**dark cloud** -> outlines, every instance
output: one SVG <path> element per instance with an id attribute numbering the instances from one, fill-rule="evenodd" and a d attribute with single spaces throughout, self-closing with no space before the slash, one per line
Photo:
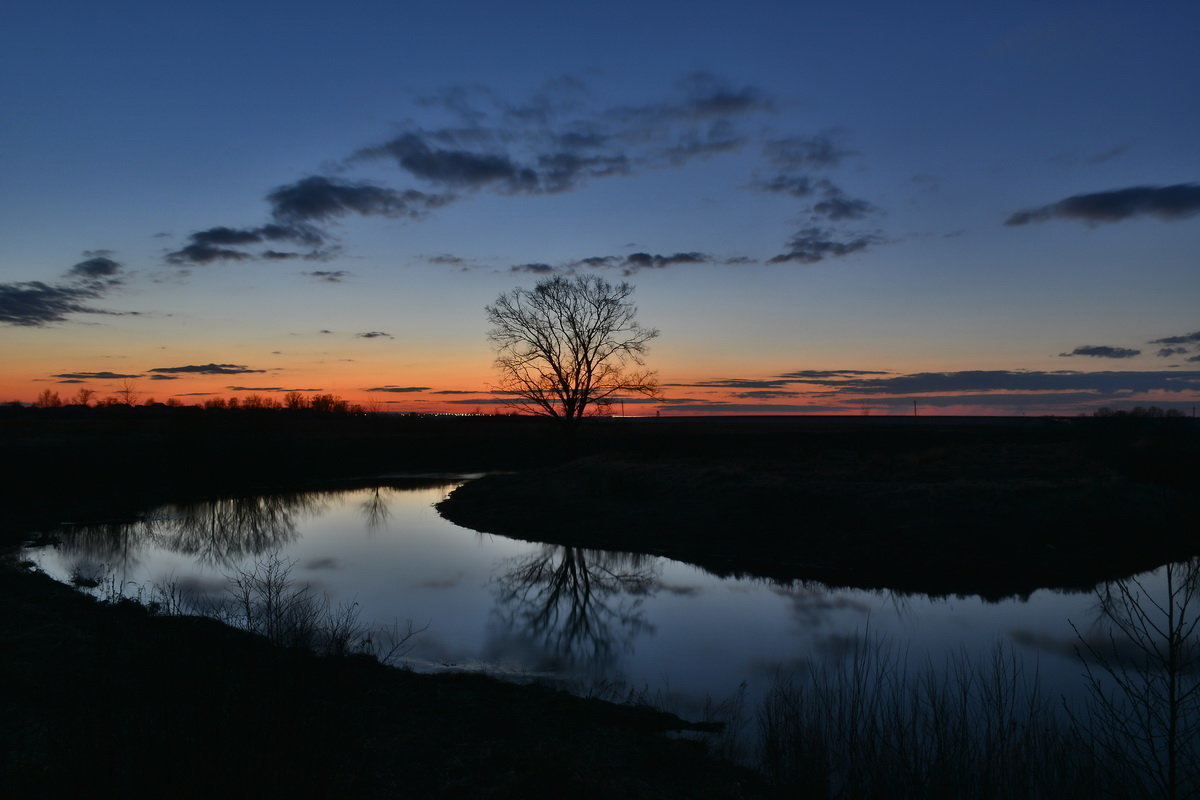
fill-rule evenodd
<path id="1" fill-rule="evenodd" d="M 361 391 L 372 392 L 405 393 L 422 392 L 429 391 L 430 387 L 412 387 L 390 386 L 384 386 L 380 387 L 364 388 Z"/>
<path id="2" fill-rule="evenodd" d="M 763 191 L 786 194 L 799 198 L 807 198 L 814 194 L 824 181 L 814 180 L 811 176 L 799 175 L 780 174 L 769 180 L 755 183 L 753 187 Z"/>
<path id="3" fill-rule="evenodd" d="M 403 190 L 327 176 L 311 176 L 276 189 L 267 194 L 273 222 L 258 228 L 212 228 L 200 232 L 166 258 L 174 264 L 192 264 L 259 259 L 328 259 L 327 233 L 315 226 L 349 214 L 417 218 L 458 198 L 453 192 L 489 191 L 504 194 L 545 194 L 571 191 L 591 179 L 622 175 L 730 152 L 764 136 L 760 127 L 752 136 L 740 128 L 747 116 L 775 111 L 771 100 L 753 85 L 736 86 L 707 73 L 694 73 L 681 80 L 664 102 L 606 108 L 590 105 L 587 85 L 573 77 L 551 81 L 524 104 L 511 104 L 486 87 L 461 85 L 418 100 L 423 105 L 447 110 L 459 119 L 446 127 L 409 127 L 382 143 L 358 149 L 344 163 L 384 160 L 444 193 Z M 853 154 L 832 131 L 815 135 L 774 138 L 764 143 L 763 155 L 779 171 L 834 168 Z M 815 217 L 835 221 L 860 218 L 877 210 L 864 200 L 850 198 L 827 181 L 782 174 L 759 188 L 806 198 L 819 190 L 826 196 L 810 210 Z M 827 233 L 822 239 L 809 237 L 778 260 L 814 261 L 864 248 L 875 239 L 861 237 L 836 239 Z M 280 248 L 253 251 L 247 249 L 267 242 L 288 241 L 309 249 L 306 253 Z M 512 267 L 517 272 L 561 271 L 572 267 L 532 263 Z M 461 258 L 434 256 L 430 263 L 462 264 Z M 646 267 L 625 263 L 625 270 Z"/>
<path id="4" fill-rule="evenodd" d="M 581 155 L 567 150 L 538 157 L 539 172 L 537 185 L 541 191 L 548 193 L 558 193 L 572 190 L 582 179 L 628 174 L 631 168 L 630 160 L 625 154 L 607 155 Z"/>
<path id="5" fill-rule="evenodd" d="M 786 398 L 790 398 L 803 396 L 807 393 L 797 391 L 775 390 L 754 390 L 756 391 L 736 392 L 732 396 L 742 399 L 755 399 L 760 400 Z"/>
<path id="6" fill-rule="evenodd" d="M 711 263 L 713 259 L 709 254 L 694 252 L 679 252 L 672 255 L 654 255 L 642 252 L 634 253 L 627 256 L 622 264 L 627 274 L 640 269 L 659 269 L 679 264 L 690 264 Z"/>
<path id="7" fill-rule="evenodd" d="M 65 384 L 80 384 L 88 382 L 81 379 L 65 379 L 63 380 L 56 381 L 56 383 Z"/>
<path id="8" fill-rule="evenodd" d="M 458 188 L 476 189 L 489 184 L 501 183 L 508 191 L 533 190 L 539 182 L 535 170 L 519 166 L 507 155 L 496 153 L 476 153 L 461 149 L 449 149 L 433 146 L 421 133 L 407 132 L 375 147 L 363 149 L 356 154 L 358 158 L 371 158 L 390 157 L 402 169 L 416 177 L 440 185 Z"/>
<path id="9" fill-rule="evenodd" d="M 430 392 L 435 395 L 474 395 L 487 394 L 487 390 L 439 390 L 439 391 Z"/>
<path id="10" fill-rule="evenodd" d="M 234 246 L 279 241 L 291 241 L 300 244 L 317 246 L 324 242 L 324 238 L 320 231 L 311 226 L 300 224 L 283 225 L 279 224 L 268 224 L 257 228 L 239 229 L 224 227 L 216 227 L 191 234 L 189 238 L 194 244 L 218 246 Z"/>
<path id="11" fill-rule="evenodd" d="M 738 134 L 734 126 L 728 120 L 717 120 L 699 130 L 690 130 L 680 135 L 672 144 L 660 152 L 659 157 L 672 165 L 680 165 L 696 157 L 704 158 L 740 149 L 746 142 L 746 138 Z"/>
<path id="12" fill-rule="evenodd" d="M 175 375 L 159 374 L 149 375 L 149 379 L 155 381 L 162 381 L 177 380 L 180 378 Z"/>
<path id="13" fill-rule="evenodd" d="M 351 182 L 319 176 L 310 176 L 294 183 L 278 187 L 267 195 L 275 222 L 252 228 L 213 227 L 190 234 L 188 245 L 166 255 L 168 263 L 183 265 L 202 265 L 219 261 L 274 260 L 296 259 L 327 260 L 337 250 L 319 249 L 328 242 L 328 235 L 313 224 L 349 215 L 419 218 L 432 209 L 450 202 L 453 198 L 447 195 L 432 195 L 414 190 L 399 191 L 363 182 Z M 239 248 L 270 242 L 290 242 L 310 249 L 306 252 L 295 252 L 272 249 L 254 253 Z"/>
<path id="14" fill-rule="evenodd" d="M 738 88 L 731 87 L 721 79 L 708 73 L 697 72 L 683 78 L 676 87 L 681 95 L 677 100 L 657 104 L 617 107 L 608 112 L 608 116 L 622 121 L 649 124 L 702 120 L 725 117 L 734 117 L 774 110 L 774 104 L 758 88 L 749 85 Z"/>
<path id="15" fill-rule="evenodd" d="M 69 276 L 95 280 L 114 277 L 122 270 L 122 264 L 104 255 L 91 255 L 93 256 L 74 265 L 68 272 Z M 101 251 L 90 251 L 84 255 L 97 253 Z"/>
<path id="16" fill-rule="evenodd" d="M 203 265 L 219 261 L 239 261 L 251 259 L 251 255 L 241 251 L 207 245 L 191 244 L 167 254 L 166 259 L 169 263 L 182 265 L 187 264 Z"/>
<path id="17" fill-rule="evenodd" d="M 228 386 L 224 388 L 232 391 L 245 392 L 272 392 L 276 393 L 297 392 L 319 392 L 324 390 L 320 388 L 298 388 L 276 387 L 255 387 L 233 386 Z"/>
<path id="18" fill-rule="evenodd" d="M 1200 331 L 1197 331 L 1187 334 L 1166 337 L 1150 341 L 1151 344 L 1161 344 L 1174 345 L 1200 343 Z"/>
<path id="19" fill-rule="evenodd" d="M 172 367 L 154 368 L 148 371 L 151 373 L 176 374 L 186 373 L 191 374 L 222 375 L 232 374 L 263 373 L 267 371 L 260 369 L 251 369 L 243 365 L 210 363 L 205 365 L 191 365 Z"/>
<path id="20" fill-rule="evenodd" d="M 825 379 L 869 375 L 881 375 L 890 374 L 886 371 L 874 370 L 862 370 L 847 369 L 843 370 L 802 370 L 785 373 L 780 377 L 794 379 L 800 382 Z"/>
<path id="21" fill-rule="evenodd" d="M 342 270 L 335 270 L 333 271 L 315 271 L 302 273 L 305 275 L 327 282 L 341 282 L 345 276 L 351 275 L 348 271 Z"/>
<path id="22" fill-rule="evenodd" d="M 596 153 L 566 148 L 539 151 L 541 142 L 528 141 L 524 145 L 533 151 L 530 164 L 520 164 L 510 155 L 499 152 L 475 152 L 464 149 L 448 149 L 432 145 L 429 140 L 438 138 L 438 132 L 408 132 L 379 146 L 362 150 L 355 155 L 357 159 L 387 157 L 415 177 L 448 188 L 474 190 L 490 187 L 505 193 L 558 193 L 572 190 L 586 179 L 628 174 L 632 167 L 629 155 L 620 152 Z"/>
<path id="23" fill-rule="evenodd" d="M 548 264 L 539 262 L 533 262 L 524 264 L 514 265 L 509 268 L 509 272 L 524 273 L 528 273 L 538 275 L 543 275 L 556 273 L 558 269 Z"/>
<path id="24" fill-rule="evenodd" d="M 1159 349 L 1156 354 L 1159 357 L 1168 357 L 1185 354 L 1190 351 L 1184 347 L 1165 347 Z"/>
<path id="25" fill-rule="evenodd" d="M 812 212 L 816 215 L 833 221 L 850 220 L 857 220 L 878 212 L 878 208 L 864 200 L 847 196 L 839 190 L 830 193 L 822 200 L 813 205 Z"/>
<path id="26" fill-rule="evenodd" d="M 1005 223 L 1011 227 L 1058 218 L 1079 220 L 1090 224 L 1111 223 L 1137 216 L 1152 215 L 1165 220 L 1177 220 L 1200 214 L 1200 184 L 1177 184 L 1163 187 L 1143 186 L 1073 196 L 1049 205 L 1012 214 Z"/>
<path id="27" fill-rule="evenodd" d="M 628 174 L 642 168 L 672 165 L 737 149 L 747 140 L 732 123 L 741 116 L 773 110 L 771 102 L 754 86 L 733 87 L 710 74 L 694 73 L 678 83 L 670 100 L 644 105 L 590 110 L 584 102 L 588 88 L 578 79 L 562 79 L 540 91 L 529 103 L 516 105 L 504 102 L 495 92 L 482 87 L 456 87 L 423 99 L 424 104 L 442 107 L 458 116 L 462 125 L 431 129 L 410 129 L 381 144 L 358 150 L 349 160 L 388 159 L 413 177 L 438 186 L 471 191 L 485 189 L 506 193 L 555 193 L 573 190 L 588 179 Z"/>
<path id="28" fill-rule="evenodd" d="M 873 398 L 871 402 L 884 407 L 901 407 L 907 411 L 915 399 L 919 406 L 947 407 L 954 406 L 964 406 L 1026 409 L 1034 407 L 1074 406 L 1082 404 L 1093 404 L 1104 399 L 1095 392 L 1085 391 L 1067 392 L 1041 392 L 930 395 L 910 396 L 890 398 Z"/>
<path id="29" fill-rule="evenodd" d="M 685 384 L 669 383 L 663 386 L 674 387 L 719 388 L 727 388 L 749 390 L 779 389 L 798 382 L 788 378 L 752 379 L 728 378 L 730 379 L 716 379 Z"/>
<path id="30" fill-rule="evenodd" d="M 869 396 L 873 402 L 886 402 L 890 399 L 936 403 L 929 395 L 943 396 L 942 404 L 986 404 L 984 399 L 989 398 L 997 405 L 1027 402 L 1012 394 L 985 394 L 993 392 L 1039 393 L 1045 396 L 1038 401 L 1049 403 L 1051 392 L 1063 402 L 1085 398 L 1095 400 L 1153 391 L 1200 392 L 1200 372 L 1134 371 L 1085 372 L 1070 370 L 1052 371 L 1002 370 L 904 374 L 900 375 L 864 370 L 805 370 L 763 379 L 717 379 L 688 384 L 663 384 L 669 386 L 734 389 L 749 397 L 751 392 L 773 392 L 790 391 L 795 384 L 813 384 L 824 388 L 811 396 Z M 977 395 L 977 400 L 963 399 L 964 395 Z"/>
<path id="31" fill-rule="evenodd" d="M 865 200 L 851 197 L 828 179 L 815 179 L 808 175 L 780 174 L 769 180 L 755 182 L 750 186 L 761 191 L 786 194 L 798 198 L 808 198 L 818 194 L 823 197 L 809 209 L 813 216 L 834 221 L 862 219 L 871 214 L 879 213 L 880 209 Z"/>
<path id="32" fill-rule="evenodd" d="M 437 264 L 461 266 L 466 263 L 465 259 L 449 254 L 441 254 L 432 256 L 424 257 L 425 261 L 432 264 Z"/>
<path id="33" fill-rule="evenodd" d="M 65 321 L 68 315 L 80 313 L 113 315 L 121 313 L 99 309 L 88 305 L 83 301 L 99 298 L 107 292 L 108 285 L 93 281 L 76 285 L 48 284 L 39 281 L 0 284 L 0 324 L 29 327 L 41 327 L 51 323 Z"/>
<path id="34" fill-rule="evenodd" d="M 319 176 L 310 176 L 294 183 L 276 188 L 266 196 L 275 218 L 293 223 L 324 221 L 351 214 L 375 216 L 419 218 L 432 209 L 445 205 L 454 199 L 448 195 L 433 195 L 411 189 L 400 191 L 363 182 L 351 182 Z"/>
<path id="35" fill-rule="evenodd" d="M 388 333 L 380 331 L 370 331 L 368 332 L 361 332 L 354 335 L 358 338 L 363 338 L 367 339 L 382 338 L 395 339 L 392 335 Z"/>
<path id="36" fill-rule="evenodd" d="M 585 267 L 590 268 L 600 268 L 612 266 L 622 263 L 623 259 L 618 256 L 604 256 L 602 257 L 588 257 L 572 262 L 571 266 Z"/>
<path id="37" fill-rule="evenodd" d="M 839 238 L 833 231 L 814 226 L 802 229 L 787 243 L 788 252 L 774 256 L 768 260 L 768 264 L 795 262 L 808 264 L 820 262 L 826 258 L 844 256 L 865 250 L 881 241 L 877 236 L 866 234 L 859 234 L 846 238 Z"/>
<path id="38" fill-rule="evenodd" d="M 695 264 L 714 263 L 714 258 L 706 253 L 691 251 L 666 255 L 637 252 L 624 256 L 597 256 L 582 258 L 556 266 L 539 262 L 514 265 L 509 268 L 510 272 L 526 273 L 539 275 L 561 273 L 569 274 L 580 268 L 602 269 L 607 268 L 617 268 L 622 270 L 623 275 L 628 276 L 642 269 L 660 269 L 681 264 Z M 725 263 L 754 263 L 749 259 L 731 259 Z"/>
<path id="39" fill-rule="evenodd" d="M 1077 347 L 1069 353 L 1060 353 L 1059 357 L 1086 356 L 1090 357 L 1111 358 L 1119 359 L 1135 357 L 1141 354 L 1140 350 L 1119 347 L 1107 346 L 1084 345 Z"/>
<path id="40" fill-rule="evenodd" d="M 305 257 L 306 254 L 283 252 L 270 249 L 257 255 L 232 248 L 272 242 L 289 242 L 312 248 L 318 247 L 325 242 L 325 235 L 314 226 L 297 221 L 286 223 L 274 223 L 252 228 L 235 228 L 220 226 L 197 231 L 189 235 L 187 245 L 166 255 L 166 260 L 170 263 L 182 265 L 201 265 L 221 261 L 242 261 L 257 258 L 275 259 Z"/>
<path id="41" fill-rule="evenodd" d="M 769 163 L 783 170 L 808 169 L 827 169 L 837 167 L 846 159 L 858 153 L 846 148 L 836 142 L 837 133 L 831 131 L 811 136 L 795 136 L 766 141 L 763 145 L 763 153 Z"/>
<path id="42" fill-rule="evenodd" d="M 1067 370 L 1049 372 L 1016 370 L 978 370 L 940 373 L 919 373 L 882 378 L 861 378 L 838 381 L 830 380 L 825 383 L 841 393 L 908 395 L 930 393 L 1005 391 L 1086 391 L 1099 393 L 1200 390 L 1200 372 L 1122 371 L 1083 372 Z"/>
<path id="43" fill-rule="evenodd" d="M 75 372 L 55 374 L 50 377 L 73 379 L 102 380 L 125 379 L 131 379 L 143 377 L 139 374 L 130 374 L 118 373 L 107 371 L 99 372 Z"/>

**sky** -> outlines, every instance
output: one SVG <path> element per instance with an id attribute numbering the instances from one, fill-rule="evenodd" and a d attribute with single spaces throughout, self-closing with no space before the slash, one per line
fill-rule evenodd
<path id="1" fill-rule="evenodd" d="M 595 275 L 632 284 L 640 323 L 660 330 L 647 355 L 662 395 L 628 400 L 625 414 L 857 413 L 1000 414 L 1071 414 L 1148 404 L 1190 412 L 1200 396 L 1200 5 L 1190 2 L 619 2 L 213 2 L 48 2 L 10 4 L 0 16 L 0 337 L 0 402 L 92 388 L 101 397 L 131 385 L 142 399 L 189 401 L 290 391 L 332 393 L 378 410 L 452 412 L 504 410 L 484 308 L 505 292 L 556 275 Z"/>

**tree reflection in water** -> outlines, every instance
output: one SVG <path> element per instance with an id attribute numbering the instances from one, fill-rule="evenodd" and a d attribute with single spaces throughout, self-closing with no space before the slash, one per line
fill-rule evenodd
<path id="1" fill-rule="evenodd" d="M 137 564 L 139 550 L 148 547 L 158 547 L 193 557 L 197 562 L 226 567 L 246 557 L 276 551 L 296 539 L 298 522 L 324 510 L 334 492 L 305 492 L 228 498 L 193 503 L 168 505 L 156 509 L 151 517 L 133 522 L 75 526 L 62 538 L 61 551 L 77 558 L 105 562 L 112 568 L 128 568 Z"/>
<path id="2" fill-rule="evenodd" d="M 619 649 L 628 650 L 637 634 L 654 629 L 644 620 L 643 600 L 657 588 L 659 570 L 654 557 L 545 544 L 537 553 L 512 560 L 495 582 L 497 602 L 496 613 L 508 630 L 528 637 L 551 658 L 564 665 L 587 666 L 594 672 L 603 672 L 614 663 Z"/>
<path id="3" fill-rule="evenodd" d="M 381 530 L 385 530 L 390 516 L 389 497 L 395 490 L 388 487 L 375 487 L 361 505 L 361 509 L 368 532 L 373 534 Z"/>

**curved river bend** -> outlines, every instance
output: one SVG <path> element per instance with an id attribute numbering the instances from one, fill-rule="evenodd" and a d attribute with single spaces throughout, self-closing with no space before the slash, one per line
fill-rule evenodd
<path id="1" fill-rule="evenodd" d="M 24 556 L 61 581 L 82 578 L 98 582 L 92 593 L 148 596 L 156 586 L 171 586 L 193 608 L 227 598 L 231 575 L 275 554 L 292 566 L 291 577 L 328 596 L 333 604 L 356 604 L 363 624 L 426 626 L 401 662 L 417 670 L 461 669 L 556 681 L 581 693 L 639 691 L 687 717 L 742 690 L 752 698 L 761 695 L 782 673 L 839 660 L 865 636 L 884 640 L 912 664 L 941 664 L 962 654 L 987 659 L 1000 644 L 1036 672 L 1044 690 L 1069 697 L 1083 691 L 1077 638 L 1099 631 L 1096 595 L 1040 590 L 1027 597 L 987 603 L 976 597 L 942 598 L 719 577 L 669 559 L 531 543 L 476 533 L 443 520 L 432 507 L 464 479 L 459 477 L 369 488 L 267 495 L 157 508 L 134 523 L 64 527 L 51 542 L 28 546 Z M 1150 587 L 1160 578 L 1152 572 L 1141 579 Z"/>

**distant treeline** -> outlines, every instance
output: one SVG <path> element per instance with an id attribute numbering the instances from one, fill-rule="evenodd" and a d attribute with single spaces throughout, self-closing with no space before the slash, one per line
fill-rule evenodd
<path id="1" fill-rule="evenodd" d="M 1132 409 L 1114 409 L 1107 407 L 1103 407 L 1094 412 L 1092 416 L 1100 418 L 1180 418 L 1188 416 L 1177 409 L 1163 409 L 1155 406 L 1145 407 L 1138 406 Z"/>
<path id="2" fill-rule="evenodd" d="M 341 413 L 358 414 L 367 413 L 368 409 L 360 404 L 352 403 L 336 395 L 316 393 L 309 395 L 294 391 L 285 393 L 281 398 L 256 393 L 238 397 L 211 397 L 192 404 L 186 404 L 174 396 L 162 402 L 149 398 L 139 402 L 134 391 L 123 390 L 106 397 L 97 397 L 95 391 L 90 389 L 80 389 L 73 395 L 64 398 L 57 392 L 46 388 L 31 405 L 36 408 L 90 407 L 101 408 L 142 406 L 147 407 L 191 407 L 211 410 L 270 409 L 307 410 L 326 413 Z"/>

